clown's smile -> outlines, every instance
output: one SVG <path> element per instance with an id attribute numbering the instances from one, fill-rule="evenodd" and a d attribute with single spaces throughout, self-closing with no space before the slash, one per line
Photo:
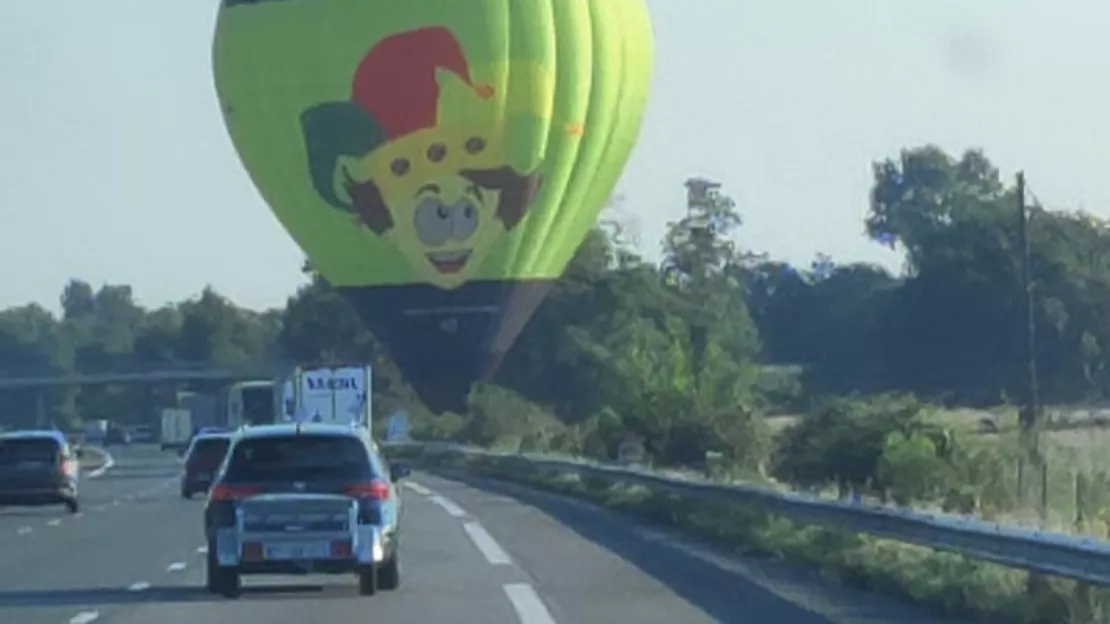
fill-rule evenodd
<path id="1" fill-rule="evenodd" d="M 441 273 L 450 274 L 459 272 L 464 268 L 473 250 L 459 250 L 461 251 L 441 252 L 430 252 L 425 254 L 430 263 Z"/>

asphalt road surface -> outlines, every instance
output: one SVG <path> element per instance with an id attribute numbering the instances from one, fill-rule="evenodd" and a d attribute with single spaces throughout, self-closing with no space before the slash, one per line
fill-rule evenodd
<path id="1" fill-rule="evenodd" d="M 366 598 L 358 596 L 353 577 L 245 577 L 245 594 L 233 601 L 205 593 L 201 502 L 180 499 L 177 487 L 179 460 L 151 446 L 113 450 L 115 465 L 101 476 L 83 481 L 83 513 L 70 516 L 60 507 L 0 510 L 0 622 L 19 624 L 223 624 L 302 624 L 306 622 L 376 622 L 394 624 L 612 624 L 616 622 L 697 624 L 715 622 L 746 624 L 937 624 L 951 621 L 875 596 L 835 588 L 805 572 L 721 555 L 706 547 L 585 504 L 516 487 L 482 481 L 458 482 L 417 473 L 404 488 L 402 589 Z"/>

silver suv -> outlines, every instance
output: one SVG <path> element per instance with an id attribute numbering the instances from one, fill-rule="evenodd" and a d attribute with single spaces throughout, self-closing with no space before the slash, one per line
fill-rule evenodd
<path id="1" fill-rule="evenodd" d="M 245 429 L 235 436 L 209 493 L 205 511 L 208 590 L 231 598 L 240 595 L 242 574 L 357 574 L 360 595 L 373 595 L 378 589 L 389 590 L 399 588 L 401 571 L 398 535 L 401 506 L 395 483 L 409 474 L 408 465 L 397 463 L 386 466 L 366 428 L 337 425 L 302 423 L 255 426 Z"/>

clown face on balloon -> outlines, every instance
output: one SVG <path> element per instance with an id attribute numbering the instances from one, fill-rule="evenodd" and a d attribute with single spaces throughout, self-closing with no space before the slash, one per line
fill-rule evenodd
<path id="1" fill-rule="evenodd" d="M 314 0 L 310 2 L 252 2 L 223 0 L 218 17 L 214 47 L 214 73 L 224 119 L 237 152 L 263 198 L 321 276 L 350 302 L 374 335 L 382 342 L 416 393 L 433 412 L 464 411 L 472 382 L 490 378 L 526 323 L 563 272 L 613 192 L 639 134 L 647 102 L 653 65 L 653 35 L 645 0 L 470 0 L 461 3 L 436 0 Z"/>
<path id="2" fill-rule="evenodd" d="M 394 35 L 379 42 L 363 59 L 354 75 L 351 101 L 327 103 L 311 108 L 301 117 L 315 186 L 330 205 L 353 212 L 360 224 L 397 245 L 420 277 L 444 289 L 457 287 L 470 279 L 470 268 L 480 264 L 495 238 L 519 225 L 539 189 L 541 177 L 537 172 L 518 172 L 506 162 L 505 133 L 492 85 L 472 85 L 467 59 L 453 33 L 439 26 Z M 457 113 L 470 112 L 470 119 Z"/>

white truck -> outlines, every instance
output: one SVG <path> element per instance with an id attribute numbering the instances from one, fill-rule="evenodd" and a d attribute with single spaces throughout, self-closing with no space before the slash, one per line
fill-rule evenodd
<path id="1" fill-rule="evenodd" d="M 104 419 L 90 421 L 85 423 L 84 433 L 86 442 L 92 444 L 102 444 L 106 438 L 109 426 L 108 420 Z"/>
<path id="2" fill-rule="evenodd" d="M 343 424 L 355 424 L 369 428 L 372 423 L 372 369 L 368 364 L 332 367 L 317 367 L 297 369 L 287 385 L 282 381 L 282 395 L 292 399 L 293 409 L 283 408 L 289 420 Z M 291 392 L 293 397 L 286 396 Z"/>
<path id="3" fill-rule="evenodd" d="M 193 433 L 192 413 L 190 409 L 176 408 L 166 408 L 161 411 L 160 445 L 162 450 L 180 450 L 189 444 Z"/>

